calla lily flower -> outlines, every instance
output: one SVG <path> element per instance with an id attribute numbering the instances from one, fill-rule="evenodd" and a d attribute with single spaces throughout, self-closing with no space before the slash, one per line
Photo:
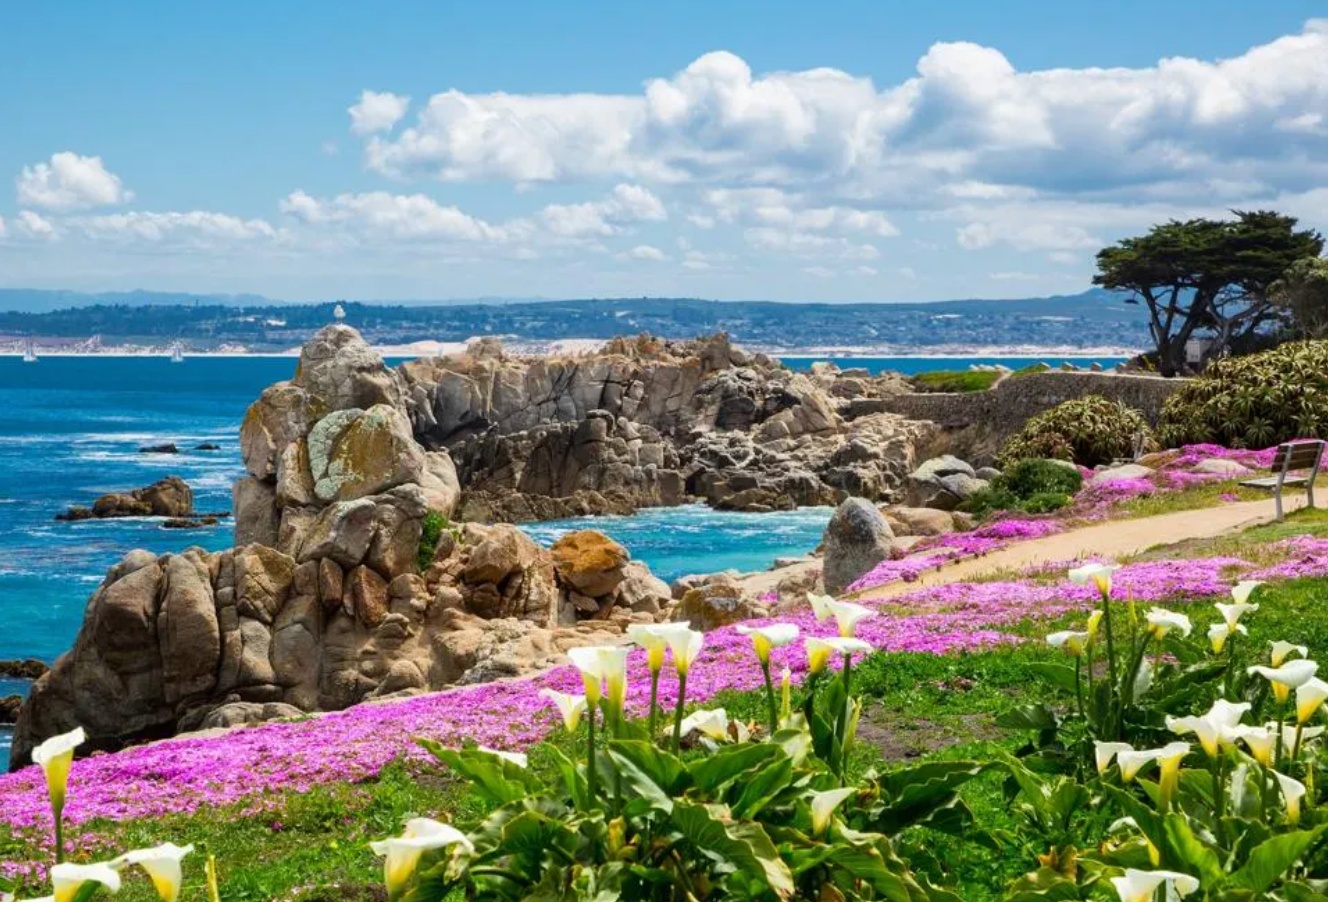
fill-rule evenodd
<path id="1" fill-rule="evenodd" d="M 682 721 L 681 734 L 686 735 L 695 730 L 716 741 L 726 741 L 730 738 L 729 729 L 729 719 L 725 708 L 699 710 L 690 715 Z"/>
<path id="2" fill-rule="evenodd" d="M 1159 792 L 1165 806 L 1170 803 L 1166 800 L 1174 799 L 1178 787 L 1180 766 L 1184 758 L 1189 754 L 1190 748 L 1189 744 L 1184 742 L 1175 742 L 1167 745 L 1157 750 L 1157 759 L 1160 767 L 1159 782 Z"/>
<path id="3" fill-rule="evenodd" d="M 1151 688 L 1154 676 L 1154 669 L 1151 661 L 1145 659 L 1140 665 L 1135 677 L 1133 685 L 1133 691 L 1135 699 L 1142 699 L 1148 692 Z"/>
<path id="4" fill-rule="evenodd" d="M 1115 757 L 1121 773 L 1122 780 L 1127 783 L 1132 782 L 1143 768 L 1157 760 L 1157 749 L 1143 750 L 1136 750 L 1132 749 L 1118 751 Z"/>
<path id="5" fill-rule="evenodd" d="M 385 856 L 384 869 L 385 883 L 390 899 L 397 899 L 407 886 L 424 852 L 456 846 L 468 854 L 474 851 L 474 845 L 463 833 L 451 826 L 426 818 L 414 818 L 406 822 L 403 835 L 369 843 L 375 855 Z"/>
<path id="6" fill-rule="evenodd" d="M 1156 638 L 1161 639 L 1174 630 L 1179 631 L 1183 636 L 1188 637 L 1192 630 L 1192 624 L 1188 617 L 1175 611 L 1154 607 L 1145 614 L 1145 620 L 1149 623 Z"/>
<path id="7" fill-rule="evenodd" d="M 1259 605 L 1238 602 L 1233 604 L 1216 603 L 1214 606 L 1222 617 L 1225 624 L 1234 629 L 1245 614 L 1259 611 Z"/>
<path id="8" fill-rule="evenodd" d="M 1111 878 L 1111 882 L 1117 892 L 1121 902 L 1150 902 L 1158 888 L 1164 884 L 1169 884 L 1179 896 L 1184 897 L 1196 891 L 1199 887 L 1199 880 L 1188 874 L 1166 870 L 1144 871 L 1131 868 L 1127 868 L 1122 876 Z"/>
<path id="9" fill-rule="evenodd" d="M 1290 690 L 1298 688 L 1315 676 L 1318 666 L 1316 662 L 1303 658 L 1290 661 L 1276 668 L 1272 668 L 1256 665 L 1248 668 L 1247 672 L 1251 674 L 1257 673 L 1270 681 L 1276 699 L 1280 704 L 1287 700 Z"/>
<path id="10" fill-rule="evenodd" d="M 836 621 L 838 631 L 841 637 L 854 637 L 857 622 L 867 617 L 876 616 L 878 612 L 862 605 L 851 602 L 839 602 L 828 596 L 808 592 L 808 598 L 818 622 L 824 622 L 832 618 Z"/>
<path id="11" fill-rule="evenodd" d="M 1085 629 L 1088 634 L 1090 644 L 1096 641 L 1104 613 L 1099 607 L 1091 612 L 1087 620 Z"/>
<path id="12" fill-rule="evenodd" d="M 1068 653 L 1076 657 L 1083 655 L 1092 637 L 1089 631 L 1073 631 L 1067 630 L 1052 633 L 1047 635 L 1046 640 L 1049 645 L 1054 648 L 1063 649 Z"/>
<path id="13" fill-rule="evenodd" d="M 1246 605 L 1248 610 L 1258 610 L 1258 605 L 1247 605 L 1248 600 L 1255 588 L 1263 584 L 1262 581 L 1241 581 L 1231 588 L 1231 595 L 1237 606 Z"/>
<path id="14" fill-rule="evenodd" d="M 481 745 L 476 747 L 476 750 L 482 753 L 494 756 L 522 768 L 528 768 L 529 764 L 527 755 L 523 753 L 514 752 L 495 749 Z"/>
<path id="15" fill-rule="evenodd" d="M 1224 622 L 1211 624 L 1207 633 L 1214 654 L 1220 654 L 1230 636 L 1235 633 L 1248 634 L 1247 628 L 1242 624 L 1233 625 Z"/>
<path id="16" fill-rule="evenodd" d="M 826 667 L 833 649 L 825 640 L 815 637 L 811 637 L 805 640 L 804 645 L 808 659 L 808 668 L 810 676 L 818 674 Z"/>
<path id="17" fill-rule="evenodd" d="M 112 893 L 118 892 L 121 884 L 119 872 L 108 863 L 82 864 L 60 863 L 52 867 L 50 873 L 52 883 L 54 902 L 72 902 L 85 884 L 92 882 L 100 884 Z"/>
<path id="18" fill-rule="evenodd" d="M 623 646 L 587 646 L 569 649 L 568 657 L 582 674 L 588 705 L 597 705 L 602 693 L 615 710 L 621 710 L 626 691 L 626 661 L 630 650 Z"/>
<path id="19" fill-rule="evenodd" d="M 1278 783 L 1286 805 L 1288 821 L 1293 824 L 1298 823 L 1301 812 L 1301 801 L 1307 790 L 1305 785 L 1297 780 L 1274 770 L 1274 775 Z"/>
<path id="20" fill-rule="evenodd" d="M 165 843 L 155 847 L 135 850 L 126 853 L 113 861 L 112 866 L 117 868 L 136 865 L 142 867 L 149 877 L 162 902 L 177 902 L 183 882 L 182 859 L 193 852 L 194 845 L 181 847 L 171 843 Z"/>
<path id="21" fill-rule="evenodd" d="M 1097 770 L 1100 775 L 1104 774 L 1109 768 L 1113 759 L 1121 752 L 1133 752 L 1133 747 L 1127 743 L 1095 741 L 1094 746 L 1095 761 Z"/>
<path id="22" fill-rule="evenodd" d="M 688 674 L 690 667 L 699 655 L 704 643 L 705 634 L 697 630 L 690 629 L 671 634 L 667 641 L 672 655 L 675 668 L 680 675 L 684 677 Z"/>
<path id="23" fill-rule="evenodd" d="M 835 636 L 833 637 L 826 637 L 815 640 L 829 647 L 831 651 L 842 655 L 869 654 L 874 650 L 870 644 L 860 639 L 849 637 Z"/>
<path id="24" fill-rule="evenodd" d="M 44 773 L 52 805 L 56 809 L 62 808 L 66 797 L 68 779 L 76 748 L 86 741 L 85 731 L 80 727 L 70 732 L 52 737 L 41 743 L 32 751 L 32 760 L 41 767 Z"/>
<path id="25" fill-rule="evenodd" d="M 1239 738 L 1245 743 L 1251 754 L 1259 764 L 1265 767 L 1271 767 L 1276 744 L 1277 733 L 1265 727 L 1246 726 L 1239 729 Z"/>
<path id="26" fill-rule="evenodd" d="M 1252 707 L 1249 703 L 1232 703 L 1224 699 L 1218 699 L 1203 716 L 1166 717 L 1165 722 L 1168 729 L 1179 735 L 1194 733 L 1205 753 L 1210 757 L 1217 757 L 1221 748 L 1232 746 L 1239 736 L 1238 722 Z"/>
<path id="27" fill-rule="evenodd" d="M 770 653 L 773 648 L 789 644 L 797 639 L 799 632 L 797 625 L 779 623 L 761 627 L 751 627 L 740 624 L 736 626 L 736 631 L 741 634 L 750 636 L 759 662 L 764 665 L 769 662 Z"/>
<path id="28" fill-rule="evenodd" d="M 1296 709 L 1297 723 L 1302 724 L 1307 723 L 1314 715 L 1328 698 L 1328 683 L 1316 678 L 1312 678 L 1298 687 L 1296 691 Z"/>
<path id="29" fill-rule="evenodd" d="M 692 632 L 688 621 L 657 624 L 629 624 L 626 630 L 626 636 L 636 644 L 646 650 L 648 667 L 652 674 L 658 674 L 663 668 L 666 650 L 671 643 L 681 641 L 686 633 Z"/>
<path id="30" fill-rule="evenodd" d="M 545 688 L 540 691 L 540 695 L 553 701 L 558 708 L 563 720 L 565 730 L 569 733 L 576 733 L 582 716 L 587 709 L 587 696 L 560 692 L 549 688 Z"/>
<path id="31" fill-rule="evenodd" d="M 844 801 L 858 792 L 853 786 L 814 793 L 811 798 L 810 803 L 813 834 L 820 837 L 830 825 L 835 809 Z"/>
<path id="32" fill-rule="evenodd" d="M 1069 580 L 1078 585 L 1084 585 L 1093 584 L 1101 595 L 1108 596 L 1112 588 L 1112 574 L 1119 569 L 1119 565 L 1107 565 L 1099 563 L 1090 563 L 1083 566 L 1071 569 L 1068 573 Z"/>
<path id="33" fill-rule="evenodd" d="M 1278 640 L 1271 643 L 1270 665 L 1275 668 L 1282 666 L 1292 652 L 1297 652 L 1302 659 L 1308 655 L 1308 647 Z"/>

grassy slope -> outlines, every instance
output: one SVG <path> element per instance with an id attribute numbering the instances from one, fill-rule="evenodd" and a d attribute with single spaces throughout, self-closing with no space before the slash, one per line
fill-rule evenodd
<path id="1" fill-rule="evenodd" d="M 92 823 L 83 828 L 78 858 L 99 859 L 125 849 L 167 840 L 194 844 L 218 856 L 225 900 L 330 900 L 381 899 L 378 863 L 366 847 L 369 840 L 396 833 L 404 819 L 417 813 L 469 825 L 484 815 L 483 803 L 439 769 L 396 765 L 366 784 L 332 786 L 264 801 L 262 810 L 213 810 L 126 823 Z M 1048 697 L 1042 685 L 1030 679 L 1026 664 L 1057 655 L 1038 640 L 1061 623 L 1028 621 L 1013 631 L 1034 640 L 1023 646 L 960 655 L 877 654 L 858 667 L 855 683 L 870 700 L 861 729 L 858 767 L 887 767 L 894 762 L 929 756 L 982 758 L 998 750 L 1013 750 L 1025 739 L 995 727 L 994 716 L 1014 705 Z M 1328 591 L 1328 579 L 1300 579 L 1265 587 L 1260 594 L 1261 612 L 1250 620 L 1245 650 L 1266 648 L 1270 640 L 1285 639 L 1309 645 L 1311 657 L 1328 655 L 1328 610 L 1320 602 Z M 918 838 L 938 860 L 945 861 L 965 900 L 995 899 L 1007 881 L 1028 869 L 1034 850 L 1012 845 L 994 850 L 937 833 Z M 1236 553 L 1251 561 L 1271 557 L 1259 547 L 1296 534 L 1328 535 L 1328 511 L 1307 511 L 1291 516 L 1285 523 L 1256 528 L 1240 536 L 1150 551 L 1141 558 L 1192 557 Z M 995 778 L 974 781 L 963 792 L 984 827 L 1013 837 L 1018 826 Z M 745 719 L 760 720 L 763 699 L 752 693 L 726 693 L 713 701 Z M 1181 604 L 1200 634 L 1217 616 L 1207 600 Z M 27 844 L 0 831 L 0 860 L 31 859 Z M 155 899 L 146 881 L 134 874 L 117 898 L 137 902 Z M 201 857 L 189 861 L 185 899 L 201 898 Z M 544 743 L 529 749 L 533 768 L 550 766 Z M 550 741 L 566 748 L 570 740 L 560 736 Z"/>

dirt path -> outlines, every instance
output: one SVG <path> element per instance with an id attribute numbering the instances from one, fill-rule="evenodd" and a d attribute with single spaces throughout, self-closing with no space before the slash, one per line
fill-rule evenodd
<path id="1" fill-rule="evenodd" d="M 1260 500 L 1104 523 L 1016 543 L 984 556 L 964 559 L 922 574 L 913 582 L 895 582 L 868 590 L 850 597 L 861 599 L 884 599 L 906 593 L 920 587 L 952 583 L 987 575 L 1000 570 L 1017 569 L 1049 562 L 1072 560 L 1092 556 L 1117 558 L 1141 552 L 1153 546 L 1193 539 L 1211 538 L 1273 521 L 1275 516 L 1273 500 Z M 1289 512 L 1305 506 L 1304 494 L 1283 496 L 1285 509 Z"/>

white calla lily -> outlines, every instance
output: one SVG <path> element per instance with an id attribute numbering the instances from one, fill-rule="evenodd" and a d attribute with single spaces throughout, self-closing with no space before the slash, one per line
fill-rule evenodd
<path id="1" fill-rule="evenodd" d="M 697 710 L 683 720 L 681 726 L 681 734 L 685 736 L 694 731 L 699 732 L 715 741 L 726 741 L 730 738 L 729 725 L 729 718 L 724 708 Z"/>
<path id="2" fill-rule="evenodd" d="M 812 794 L 810 803 L 813 834 L 820 837 L 830 825 L 835 810 L 842 802 L 854 795 L 857 791 L 855 787 L 846 787 L 837 789 L 827 790 Z"/>
<path id="3" fill-rule="evenodd" d="M 797 639 L 799 632 L 798 627 L 792 624 L 778 623 L 760 627 L 752 627 L 740 624 L 735 627 L 736 631 L 751 638 L 758 660 L 763 665 L 769 662 L 770 653 L 773 648 L 783 646 L 791 643 Z"/>
<path id="4" fill-rule="evenodd" d="M 837 601 L 829 596 L 808 593 L 808 598 L 818 622 L 824 622 L 834 618 L 840 637 L 854 637 L 856 624 L 864 618 L 876 616 L 878 612 L 857 603 Z"/>
<path id="5" fill-rule="evenodd" d="M 545 688 L 540 691 L 540 695 L 553 701 L 557 707 L 562 718 L 565 730 L 569 733 L 577 733 L 581 718 L 587 709 L 587 696 L 560 692 L 550 688 Z"/>
<path id="6" fill-rule="evenodd" d="M 626 637 L 646 650 L 648 667 L 651 673 L 659 673 L 664 664 L 666 650 L 673 644 L 682 641 L 687 633 L 691 633 L 689 621 L 681 621 L 656 624 L 629 624 L 626 630 Z"/>
<path id="7" fill-rule="evenodd" d="M 1265 727 L 1246 726 L 1241 728 L 1238 734 L 1249 750 L 1251 755 L 1261 765 L 1265 767 L 1271 767 L 1276 744 L 1277 733 Z"/>
<path id="8" fill-rule="evenodd" d="M 54 865 L 51 869 L 50 874 L 55 902 L 72 902 L 78 895 L 81 888 L 87 883 L 98 883 L 111 893 L 118 892 L 121 884 L 119 872 L 108 863 L 81 864 L 62 863 Z"/>
<path id="9" fill-rule="evenodd" d="M 389 899 L 399 898 L 411 879 L 422 855 L 427 851 L 459 846 L 467 855 L 475 850 L 472 842 L 456 828 L 428 818 L 413 818 L 407 822 L 401 836 L 371 842 L 370 847 L 375 854 L 384 857 L 384 877 Z"/>
<path id="10" fill-rule="evenodd" d="M 1305 796 L 1307 789 L 1305 785 L 1299 781 L 1274 770 L 1274 774 L 1285 802 L 1288 821 L 1293 824 L 1298 823 L 1301 812 L 1301 799 Z"/>
<path id="11" fill-rule="evenodd" d="M 1234 629 L 1245 614 L 1259 611 L 1259 605 L 1237 602 L 1232 604 L 1216 603 L 1214 606 L 1222 617 L 1225 624 Z"/>
<path id="12" fill-rule="evenodd" d="M 1155 638 L 1161 639 L 1174 630 L 1180 632 L 1184 637 L 1188 637 L 1193 629 L 1190 619 L 1186 616 L 1177 612 L 1155 607 L 1145 613 L 1145 619 L 1150 625 Z"/>
<path id="13" fill-rule="evenodd" d="M 1296 716 L 1298 724 L 1305 724 L 1310 720 L 1328 698 L 1328 683 L 1315 677 L 1298 686 L 1296 690 Z"/>
<path id="14" fill-rule="evenodd" d="M 74 756 L 75 750 L 87 740 L 84 730 L 80 727 L 70 732 L 52 737 L 39 744 L 32 752 L 32 761 L 42 768 L 45 777 L 52 806 L 58 810 L 62 808 L 66 797 L 68 780 Z"/>
<path id="15" fill-rule="evenodd" d="M 582 675 L 588 704 L 593 707 L 598 704 L 602 693 L 614 710 L 621 711 L 626 691 L 626 665 L 629 649 L 624 646 L 604 646 L 575 647 L 568 651 L 568 657 Z"/>
<path id="16" fill-rule="evenodd" d="M 1264 583 L 1257 580 L 1239 581 L 1231 590 L 1232 597 L 1237 606 L 1245 606 L 1247 610 L 1254 611 L 1258 611 L 1258 605 L 1248 605 L 1248 600 L 1255 589 Z"/>
<path id="17" fill-rule="evenodd" d="M 1224 699 L 1218 699 L 1203 716 L 1165 717 L 1165 724 L 1170 731 L 1179 735 L 1194 733 L 1205 753 L 1210 757 L 1216 757 L 1221 749 L 1232 746 L 1239 737 L 1238 721 L 1250 710 L 1250 703 L 1232 703 Z"/>
<path id="18" fill-rule="evenodd" d="M 1199 888 L 1199 880 L 1190 875 L 1168 870 L 1143 871 L 1127 867 L 1123 876 L 1111 877 L 1111 882 L 1118 894 L 1120 902 L 1149 902 L 1161 885 L 1168 884 L 1181 898 L 1191 894 Z"/>
<path id="19" fill-rule="evenodd" d="M 818 641 L 829 647 L 832 652 L 842 655 L 869 654 L 874 650 L 872 646 L 863 640 L 852 637 L 833 636 L 820 638 Z"/>
<path id="20" fill-rule="evenodd" d="M 1302 742 L 1318 737 L 1324 733 L 1325 727 L 1317 727 L 1295 726 L 1288 724 L 1279 724 L 1275 722 L 1270 722 L 1265 726 L 1275 734 L 1280 726 L 1283 742 L 1283 747 L 1287 754 L 1294 758 L 1298 755 L 1300 746 Z"/>
<path id="21" fill-rule="evenodd" d="M 1207 633 L 1213 653 L 1220 654 L 1229 638 L 1235 633 L 1248 634 L 1248 631 L 1244 624 L 1237 624 L 1233 626 L 1224 622 L 1209 625 Z"/>
<path id="22" fill-rule="evenodd" d="M 125 853 L 111 863 L 114 868 L 138 865 L 146 872 L 162 902 L 177 902 L 181 889 L 183 880 L 182 859 L 194 851 L 193 844 L 181 847 L 171 843 L 165 843 L 155 847 L 135 850 Z"/>
<path id="23" fill-rule="evenodd" d="M 1092 637 L 1091 633 L 1087 631 L 1075 631 L 1068 630 L 1050 633 L 1046 637 L 1047 643 L 1054 648 L 1063 649 L 1068 653 L 1076 657 L 1083 655 Z"/>
<path id="24" fill-rule="evenodd" d="M 1258 674 L 1270 681 L 1276 700 L 1280 703 L 1285 702 L 1289 696 L 1290 690 L 1296 689 L 1314 677 L 1317 671 L 1317 662 L 1302 658 L 1289 661 L 1279 667 L 1273 668 L 1257 665 L 1247 668 L 1249 674 Z"/>
<path id="25" fill-rule="evenodd" d="M 704 646 L 705 634 L 698 630 L 689 629 L 671 635 L 668 641 L 675 668 L 680 675 L 685 677 Z"/>
<path id="26" fill-rule="evenodd" d="M 1271 666 L 1275 668 L 1282 666 L 1292 652 L 1297 652 L 1302 659 L 1308 655 L 1308 647 L 1279 640 L 1271 643 L 1270 662 Z"/>
<path id="27" fill-rule="evenodd" d="M 1133 683 L 1133 692 L 1136 699 L 1143 699 L 1151 689 L 1154 677 L 1154 669 L 1151 661 L 1146 659 L 1140 665 Z"/>
<path id="28" fill-rule="evenodd" d="M 1120 569 L 1120 565 L 1109 565 L 1098 563 L 1090 563 L 1068 571 L 1070 581 L 1078 585 L 1093 584 L 1101 595 L 1108 596 L 1112 588 L 1112 575 Z"/>
<path id="29" fill-rule="evenodd" d="M 1132 782 L 1143 768 L 1157 760 L 1157 749 L 1137 750 L 1131 749 L 1118 751 L 1115 757 L 1121 773 L 1122 780 L 1127 783 Z"/>
<path id="30" fill-rule="evenodd" d="M 1094 741 L 1095 764 L 1099 775 L 1104 774 L 1109 768 L 1114 758 L 1120 753 L 1135 751 L 1129 743 Z"/>

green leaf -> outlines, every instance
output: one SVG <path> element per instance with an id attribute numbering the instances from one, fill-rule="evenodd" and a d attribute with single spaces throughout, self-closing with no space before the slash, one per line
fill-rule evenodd
<path id="1" fill-rule="evenodd" d="M 741 870 L 759 881 L 782 899 L 790 898 L 794 891 L 793 877 L 788 865 L 780 858 L 773 843 L 760 825 L 752 822 L 734 823 L 715 816 L 706 806 L 679 801 L 674 804 L 671 821 L 687 842 L 698 850 Z"/>
<path id="2" fill-rule="evenodd" d="M 618 749 L 614 748 L 607 752 L 624 784 L 624 788 L 631 790 L 635 797 L 648 807 L 667 813 L 673 809 L 673 799 L 669 792 L 654 781 L 651 776 Z"/>
<path id="3" fill-rule="evenodd" d="M 1322 825 L 1312 830 L 1286 833 L 1271 838 L 1255 847 L 1242 867 L 1230 876 L 1231 886 L 1250 890 L 1256 893 L 1263 893 L 1270 887 L 1312 847 L 1328 827 L 1328 825 Z"/>
<path id="4" fill-rule="evenodd" d="M 740 788 L 740 792 L 732 807 L 736 818 L 753 818 L 790 786 L 793 774 L 793 763 L 787 756 L 783 756 L 758 770 L 750 777 L 737 784 Z"/>
<path id="5" fill-rule="evenodd" d="M 763 743 L 747 743 L 724 748 L 714 753 L 688 763 L 687 769 L 693 784 L 702 794 L 715 795 L 723 785 L 749 770 L 784 753 L 779 746 Z"/>
<path id="6" fill-rule="evenodd" d="M 974 762 L 956 761 L 952 762 L 933 762 L 891 772 L 881 780 L 882 789 L 887 796 L 879 810 L 872 814 L 872 828 L 887 835 L 894 835 L 907 827 L 926 822 L 939 812 L 952 808 L 956 800 L 956 791 L 959 786 L 984 772 L 989 766 Z"/>
<path id="7" fill-rule="evenodd" d="M 576 764 L 553 745 L 547 745 L 546 750 L 553 759 L 556 767 L 564 783 L 565 788 L 575 807 L 582 810 L 587 807 L 587 800 L 589 792 L 586 778 Z"/>
<path id="8" fill-rule="evenodd" d="M 1043 662 L 1031 662 L 1025 665 L 1028 671 L 1041 677 L 1052 685 L 1069 692 L 1074 692 L 1076 684 L 1076 669 L 1063 663 Z"/>
<path id="9" fill-rule="evenodd" d="M 616 740 L 609 743 L 608 749 L 617 756 L 629 761 L 658 786 L 670 795 L 680 795 L 690 786 L 691 778 L 683 762 L 677 757 L 655 746 L 652 742 L 633 740 Z"/>
<path id="10" fill-rule="evenodd" d="M 1298 882 L 1286 882 L 1281 887 L 1281 892 L 1286 898 L 1288 902 L 1328 902 L 1328 897 L 1318 892 L 1306 884 Z"/>
<path id="11" fill-rule="evenodd" d="M 1220 859 L 1216 851 L 1205 844 L 1195 835 L 1186 816 L 1179 813 L 1170 813 L 1163 818 L 1163 842 L 1157 844 L 1161 853 L 1163 867 L 1192 874 L 1198 878 L 1203 886 L 1212 887 L 1220 884 L 1224 876 Z"/>
<path id="12" fill-rule="evenodd" d="M 1055 714 L 1048 706 L 1039 704 L 1016 707 L 996 717 L 996 724 L 1007 729 L 1034 730 L 1040 731 L 1057 729 L 1059 722 Z"/>
<path id="13" fill-rule="evenodd" d="M 439 761 L 469 779 L 479 793 L 499 806 L 519 800 L 529 795 L 545 791 L 538 777 L 529 770 L 499 756 L 473 748 L 457 750 L 447 748 L 434 740 L 418 737 L 414 740 L 436 757 Z"/>

